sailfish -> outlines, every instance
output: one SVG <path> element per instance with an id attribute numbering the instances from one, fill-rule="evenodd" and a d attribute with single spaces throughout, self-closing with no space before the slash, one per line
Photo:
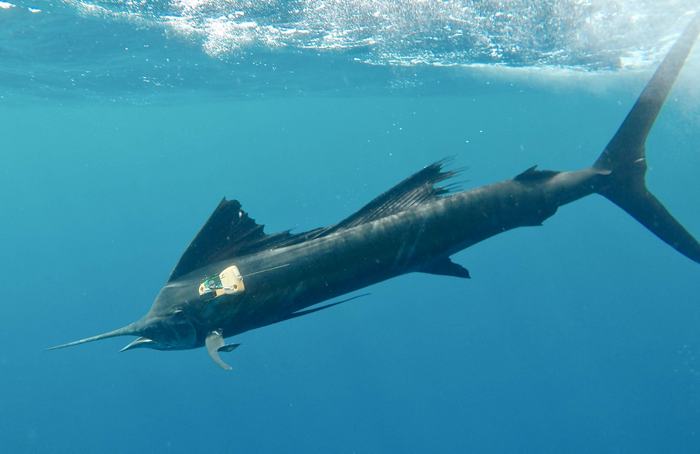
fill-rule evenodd
<path id="1" fill-rule="evenodd" d="M 354 298 L 317 306 L 321 303 L 401 275 L 414 272 L 469 278 L 469 271 L 449 258 L 455 253 L 494 236 L 519 227 L 541 225 L 562 206 L 597 193 L 619 206 L 671 247 L 700 264 L 700 244 L 646 187 L 646 139 L 700 32 L 700 14 L 695 16 L 669 51 L 611 140 L 591 167 L 574 171 L 538 170 L 536 165 L 512 178 L 478 188 L 457 192 L 447 181 L 458 172 L 445 169 L 449 159 L 431 164 L 387 191 L 336 225 L 294 234 L 288 231 L 268 234 L 243 210 L 240 201 L 223 199 L 184 252 L 146 316 L 124 328 L 47 349 L 52 350 L 119 336 L 138 336 L 121 351 L 139 348 L 178 350 L 205 347 L 214 361 L 224 369 L 232 369 L 219 358 L 219 352 L 230 352 L 240 345 L 223 340 L 247 331 L 323 310 Z"/>

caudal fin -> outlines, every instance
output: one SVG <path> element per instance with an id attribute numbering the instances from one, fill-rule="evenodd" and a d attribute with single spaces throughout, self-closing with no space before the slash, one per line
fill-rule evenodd
<path id="1" fill-rule="evenodd" d="M 669 245 L 696 262 L 700 263 L 700 244 L 668 211 L 646 187 L 645 176 L 647 168 L 645 152 L 645 141 L 650 130 L 689 54 L 700 32 L 700 14 L 697 14 L 691 21 L 665 58 L 640 96 L 617 132 L 593 166 L 600 174 L 609 175 L 604 185 L 598 189 L 598 192 L 622 208 Z"/>

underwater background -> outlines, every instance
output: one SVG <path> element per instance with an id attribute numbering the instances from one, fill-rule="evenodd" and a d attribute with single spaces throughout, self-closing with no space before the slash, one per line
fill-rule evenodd
<path id="1" fill-rule="evenodd" d="M 369 288 L 370 295 L 329 310 L 236 336 L 242 347 L 222 357 L 234 370 L 223 373 L 202 349 L 174 352 L 139 350 L 117 353 L 131 338 L 116 338 L 49 353 L 42 349 L 118 328 L 144 316 L 186 246 L 223 197 L 237 200 L 269 233 L 289 229 L 299 232 L 338 222 L 423 166 L 453 154 L 465 190 L 511 177 L 538 163 L 542 169 L 571 170 L 591 166 L 617 129 L 662 57 L 698 8 L 694 1 L 345 1 L 323 0 L 24 1 L 0 2 L 0 329 L 0 453 L 240 452 L 363 453 L 485 452 L 490 453 L 700 453 L 700 267 L 656 238 L 615 205 L 595 195 L 561 208 L 543 227 L 518 229 L 485 241 L 452 257 L 471 271 L 471 280 L 413 273 Z M 700 236 L 700 44 L 696 45 L 647 141 L 648 187 L 691 232 Z"/>

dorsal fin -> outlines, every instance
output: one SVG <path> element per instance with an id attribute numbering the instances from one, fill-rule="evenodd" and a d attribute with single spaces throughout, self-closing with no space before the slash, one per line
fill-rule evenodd
<path id="1" fill-rule="evenodd" d="M 546 179 L 550 179 L 561 172 L 556 171 L 546 170 L 537 170 L 537 165 L 535 165 L 526 170 L 515 177 L 513 179 L 520 182 L 539 182 Z"/>
<path id="2" fill-rule="evenodd" d="M 350 216 L 336 225 L 324 229 L 321 236 L 367 223 L 395 214 L 402 212 L 419 205 L 436 200 L 441 196 L 450 193 L 454 185 L 442 186 L 434 186 L 438 183 L 452 177 L 462 170 L 442 171 L 444 165 L 454 159 L 450 157 L 431 164 L 380 195 Z"/>
<path id="3" fill-rule="evenodd" d="M 460 170 L 442 171 L 443 166 L 453 158 L 447 158 L 428 166 L 379 196 L 355 213 L 339 223 L 331 226 L 297 234 L 292 234 L 288 231 L 271 234 L 264 234 L 264 225 L 259 225 L 241 209 L 241 204 L 236 200 L 228 201 L 224 198 L 186 249 L 169 277 L 168 282 L 207 265 L 240 256 L 291 245 L 318 238 L 405 211 L 418 205 L 436 200 L 442 195 L 449 193 L 454 186 L 436 187 L 436 184 L 455 175 Z"/>
<path id="4" fill-rule="evenodd" d="M 224 198 L 191 242 L 181 257 L 170 276 L 168 282 L 188 273 L 212 263 L 276 247 L 289 241 L 293 236 L 288 231 L 272 234 L 264 234 L 264 225 L 259 225 L 241 209 L 241 204 L 236 200 L 228 201 Z"/>

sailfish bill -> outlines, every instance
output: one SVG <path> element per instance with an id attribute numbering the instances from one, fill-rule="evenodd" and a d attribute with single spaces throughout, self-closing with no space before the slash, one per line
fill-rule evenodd
<path id="1" fill-rule="evenodd" d="M 73 346 L 109 338 L 128 335 L 133 335 L 139 333 L 135 328 L 135 324 L 132 324 L 125 327 L 109 332 L 68 343 L 44 349 L 47 351 L 59 349 Z"/>

